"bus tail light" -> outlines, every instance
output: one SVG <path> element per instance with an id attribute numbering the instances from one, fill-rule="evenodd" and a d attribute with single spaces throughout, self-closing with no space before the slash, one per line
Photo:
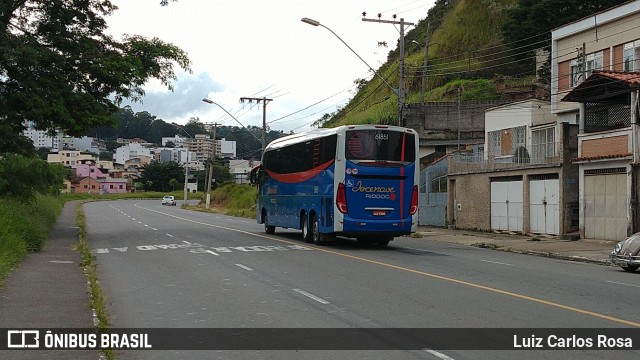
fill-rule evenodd
<path id="1" fill-rule="evenodd" d="M 339 183 L 338 186 L 336 197 L 336 203 L 338 210 L 342 213 L 346 214 L 348 210 L 347 209 L 346 194 L 345 187 L 343 183 Z"/>
<path id="2" fill-rule="evenodd" d="M 409 209 L 410 215 L 414 215 L 418 210 L 418 186 L 414 184 L 411 202 L 410 211 Z"/>

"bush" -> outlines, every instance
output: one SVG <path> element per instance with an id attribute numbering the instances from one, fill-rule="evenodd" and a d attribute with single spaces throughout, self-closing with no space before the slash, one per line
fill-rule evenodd
<path id="1" fill-rule="evenodd" d="M 211 199 L 214 204 L 220 205 L 225 207 L 229 210 L 251 210 L 255 205 L 257 197 L 257 191 L 255 187 L 247 184 L 228 184 L 218 188 L 212 192 Z"/>
<path id="2" fill-rule="evenodd" d="M 51 196 L 36 195 L 33 202 L 27 203 L 12 199 L 3 199 L 0 203 L 0 279 L 4 278 L 8 272 L 24 258 L 28 252 L 40 251 L 45 241 L 49 235 L 62 208 L 63 202 Z"/>

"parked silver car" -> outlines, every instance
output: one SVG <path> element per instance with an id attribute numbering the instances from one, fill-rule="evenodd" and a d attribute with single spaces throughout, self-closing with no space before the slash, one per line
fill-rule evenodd
<path id="1" fill-rule="evenodd" d="M 625 240 L 616 244 L 609 257 L 612 263 L 619 266 L 624 270 L 630 272 L 635 272 L 640 266 L 640 232 L 634 234 Z"/>

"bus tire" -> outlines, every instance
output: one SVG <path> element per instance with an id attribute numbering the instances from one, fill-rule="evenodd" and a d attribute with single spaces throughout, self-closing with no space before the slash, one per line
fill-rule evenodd
<path id="1" fill-rule="evenodd" d="M 268 224 L 268 216 L 266 210 L 263 210 L 262 213 L 262 220 L 264 224 L 265 232 L 267 234 L 274 234 L 275 232 L 275 226 L 269 225 Z"/>
<path id="2" fill-rule="evenodd" d="M 305 243 L 310 243 L 314 242 L 313 233 L 312 229 L 310 229 L 308 217 L 304 213 L 302 216 L 302 236 Z"/>
<path id="3" fill-rule="evenodd" d="M 324 237 L 319 231 L 319 221 L 315 213 L 311 213 L 309 219 L 309 223 L 311 227 L 309 230 L 310 230 L 312 236 L 312 240 L 314 244 L 318 245 L 322 245 L 324 242 Z"/>

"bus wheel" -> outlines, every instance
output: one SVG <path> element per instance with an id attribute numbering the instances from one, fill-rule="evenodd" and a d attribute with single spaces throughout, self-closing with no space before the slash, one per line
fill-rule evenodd
<path id="1" fill-rule="evenodd" d="M 313 233 L 312 229 L 310 229 L 308 217 L 307 218 L 306 214 L 302 216 L 302 235 L 304 242 L 309 243 L 314 242 Z"/>
<path id="2" fill-rule="evenodd" d="M 324 238 L 322 234 L 320 234 L 319 229 L 319 222 L 317 217 L 313 212 L 310 216 L 309 223 L 311 227 L 310 229 L 312 236 L 312 240 L 314 244 L 318 245 L 322 245 L 324 242 Z"/>
<path id="3" fill-rule="evenodd" d="M 269 225 L 268 224 L 268 216 L 266 211 L 264 209 L 262 212 L 262 220 L 264 224 L 265 232 L 267 234 L 274 234 L 275 232 L 275 226 Z"/>

